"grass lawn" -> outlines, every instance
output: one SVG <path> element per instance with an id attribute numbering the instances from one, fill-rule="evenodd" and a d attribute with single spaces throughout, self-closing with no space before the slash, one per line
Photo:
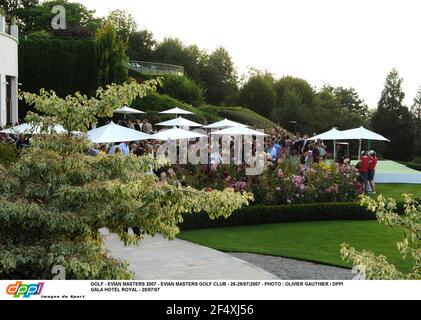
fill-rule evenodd
<path id="1" fill-rule="evenodd" d="M 188 231 L 180 233 L 179 238 L 193 242 L 222 251 L 231 252 L 242 252 L 255 253 L 293 258 L 346 267 L 351 267 L 342 260 L 339 252 L 341 243 L 345 242 L 360 250 L 364 249 L 372 251 L 376 254 L 383 254 L 402 271 L 408 271 L 411 263 L 401 260 L 395 244 L 402 239 L 401 232 L 396 229 L 390 229 L 380 224 L 376 221 L 327 221 L 323 222 L 293 223 L 235 227 Z"/>
<path id="2" fill-rule="evenodd" d="M 408 193 L 411 194 L 416 198 L 421 198 L 421 184 L 377 184 L 376 188 L 377 194 L 377 195 L 382 194 L 383 194 L 388 197 L 391 197 L 398 201 L 403 200 L 402 196 L 400 196 L 404 193 Z"/>

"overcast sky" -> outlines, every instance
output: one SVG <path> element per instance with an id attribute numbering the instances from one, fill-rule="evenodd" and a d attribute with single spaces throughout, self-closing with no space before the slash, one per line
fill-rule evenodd
<path id="1" fill-rule="evenodd" d="M 410 105 L 417 90 L 421 83 L 421 44 L 420 38 L 421 24 L 421 1 L 411 0 L 258 0 L 77 0 L 89 8 L 96 10 L 98 16 L 104 16 L 111 10 L 119 8 L 130 12 L 135 18 L 140 28 L 152 31 L 158 40 L 168 37 L 178 37 L 187 44 L 196 44 L 203 49 L 212 50 L 218 46 L 223 46 L 229 51 L 240 74 L 245 73 L 250 66 L 271 71 L 278 77 L 289 75 L 304 78 L 314 86 L 319 87 L 326 83 L 336 86 L 355 87 L 369 106 L 376 106 L 379 99 L 388 72 L 395 67 L 404 79 L 404 90 L 406 94 L 406 103 Z"/>

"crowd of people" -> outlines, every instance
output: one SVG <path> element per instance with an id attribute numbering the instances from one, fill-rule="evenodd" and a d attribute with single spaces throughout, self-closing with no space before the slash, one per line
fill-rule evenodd
<path id="1" fill-rule="evenodd" d="M 350 163 L 349 155 L 343 151 L 338 153 L 337 158 L 333 159 L 333 154 L 321 140 L 311 141 L 308 134 L 300 134 L 292 135 L 280 128 L 269 128 L 264 131 L 268 136 L 265 140 L 265 150 L 267 165 L 274 165 L 280 158 L 298 157 L 302 165 L 309 166 L 313 163 L 319 163 L 324 160 L 335 160 L 340 163 Z M 101 144 L 92 146 L 88 151 L 88 155 L 95 156 L 100 154 L 107 155 L 112 155 L 121 154 L 124 156 L 132 155 L 139 156 L 148 155 L 155 157 L 159 149 L 163 142 L 155 140 L 147 140 L 143 141 L 120 142 L 111 144 Z M 366 192 L 375 193 L 375 187 L 374 178 L 377 161 L 376 153 L 373 151 L 368 152 L 364 151 L 361 155 L 360 160 L 356 166 L 358 169 L 360 182 L 364 184 Z M 30 146 L 31 135 L 17 134 L 19 135 L 0 133 L 0 142 L 14 144 L 18 150 Z M 154 130 L 153 125 L 146 119 L 144 120 L 137 120 L 119 121 L 118 124 L 147 134 L 153 134 Z M 208 161 L 208 165 L 212 171 L 227 162 L 224 155 L 218 150 L 213 150 L 209 145 Z M 192 139 L 187 144 L 189 153 L 199 151 L 203 148 L 199 143 L 199 139 Z M 232 138 L 230 148 L 230 163 L 235 163 L 234 141 Z M 256 151 L 256 139 L 252 139 L 252 149 L 255 154 Z M 222 149 L 222 141 L 220 146 Z"/>
<path id="2" fill-rule="evenodd" d="M 328 153 L 326 145 L 320 140 L 315 141 L 309 140 L 309 136 L 306 134 L 302 134 L 298 133 L 297 135 L 291 136 L 286 132 L 280 129 L 270 128 L 267 132 L 270 137 L 266 142 L 266 151 L 268 155 L 268 160 L 273 162 L 282 157 L 299 156 L 301 164 L 318 163 L 324 159 L 330 158 L 332 154 Z"/>
<path id="3" fill-rule="evenodd" d="M 323 160 L 331 159 L 341 164 L 345 163 L 348 164 L 351 162 L 350 156 L 347 151 L 338 148 L 336 159 L 333 159 L 333 153 L 329 151 L 326 145 L 320 140 L 309 140 L 308 134 L 298 134 L 292 137 L 286 132 L 280 129 L 271 128 L 266 132 L 271 136 L 266 142 L 267 161 L 275 163 L 282 157 L 298 156 L 302 164 L 307 166 L 312 163 L 319 163 Z M 371 194 L 376 194 L 376 188 L 374 180 L 376 167 L 378 160 L 375 150 L 370 151 L 362 151 L 360 158 L 356 166 L 360 183 L 364 185 L 365 192 Z"/>

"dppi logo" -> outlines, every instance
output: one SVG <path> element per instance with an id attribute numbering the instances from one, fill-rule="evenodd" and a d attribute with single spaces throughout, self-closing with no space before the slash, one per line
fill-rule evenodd
<path id="1" fill-rule="evenodd" d="M 6 293 L 9 295 L 13 295 L 15 299 L 16 298 L 29 298 L 34 295 L 40 295 L 43 289 L 44 285 L 44 283 L 32 284 L 22 284 L 22 281 L 18 281 L 14 284 L 10 284 L 6 289 Z"/>

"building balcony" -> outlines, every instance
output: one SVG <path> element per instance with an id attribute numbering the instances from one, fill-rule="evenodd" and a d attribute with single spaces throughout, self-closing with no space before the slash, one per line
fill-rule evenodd
<path id="1" fill-rule="evenodd" d="M 184 74 L 184 67 L 176 65 L 167 64 L 151 62 L 137 61 L 129 61 L 129 68 L 140 73 L 151 75 L 169 75 L 167 74 L 183 76 Z"/>
<path id="2" fill-rule="evenodd" d="M 12 23 L 13 24 L 6 23 L 6 19 L 0 12 L 0 34 L 2 33 L 10 36 L 18 40 L 19 36 L 18 26 L 16 24 Z"/>

